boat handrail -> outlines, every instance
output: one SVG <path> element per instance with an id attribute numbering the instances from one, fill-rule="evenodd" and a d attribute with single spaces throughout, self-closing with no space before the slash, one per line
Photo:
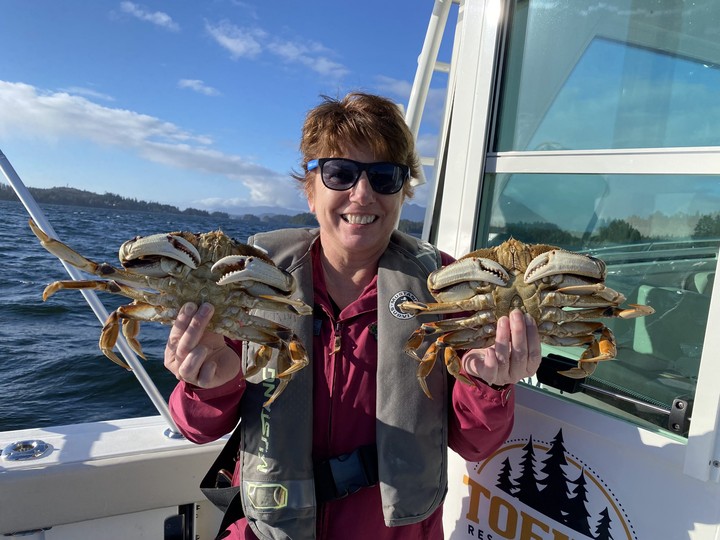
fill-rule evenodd
<path id="1" fill-rule="evenodd" d="M 418 65 L 408 101 L 405 117 L 407 123 L 413 135 L 417 139 L 420 125 L 432 77 L 435 71 L 449 72 L 450 64 L 436 60 L 446 26 L 451 5 L 459 0 L 435 0 L 422 49 L 418 59 Z M 423 164 L 430 164 L 427 160 L 422 159 Z M 431 162 L 434 166 L 434 157 Z M 424 183 L 424 179 L 419 182 Z"/>
<path id="2" fill-rule="evenodd" d="M 119 336 L 116 346 L 126 362 L 132 369 L 133 373 L 153 404 L 168 426 L 165 435 L 170 438 L 176 438 L 181 436 L 179 431 L 170 414 L 167 404 L 140 361 L 122 336 Z M 0 169 L 34 222 L 50 237 L 59 240 L 52 226 L 35 200 L 1 149 L 0 151 Z M 86 301 L 103 326 L 108 317 L 108 313 L 95 292 L 91 290 L 80 290 Z M 84 279 L 80 271 L 61 260 L 64 267 L 70 277 L 76 281 Z"/>

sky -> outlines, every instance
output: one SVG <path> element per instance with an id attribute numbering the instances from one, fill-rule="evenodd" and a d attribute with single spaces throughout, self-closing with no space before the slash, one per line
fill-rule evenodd
<path id="1" fill-rule="evenodd" d="M 247 208 L 273 206 L 304 213 L 308 205 L 289 174 L 299 166 L 299 133 L 307 111 L 319 103 L 321 94 L 339 98 L 354 89 L 384 95 L 406 106 L 433 6 L 433 0 L 365 0 L 358 2 L 279 0 L 206 0 L 201 2 L 73 0 L 3 0 L 0 29 L 0 148 L 27 187 L 45 188 L 63 186 L 178 206 L 243 213 Z M 421 156 L 435 154 L 446 80 L 440 74 L 433 80 L 418 139 Z M 428 185 L 417 189 L 414 203 L 424 206 Z M 449 48 L 443 44 L 439 60 L 449 61 Z"/>

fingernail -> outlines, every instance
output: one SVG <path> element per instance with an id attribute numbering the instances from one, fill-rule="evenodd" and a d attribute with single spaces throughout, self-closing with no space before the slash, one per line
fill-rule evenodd
<path id="1" fill-rule="evenodd" d="M 198 308 L 196 304 L 192 302 L 189 302 L 184 305 L 182 309 L 184 314 L 191 316 L 195 314 Z"/>
<path id="2" fill-rule="evenodd" d="M 203 317 L 209 315 L 213 310 L 214 309 L 212 305 L 208 303 L 204 303 L 199 307 L 198 311 L 198 315 L 203 316 Z"/>

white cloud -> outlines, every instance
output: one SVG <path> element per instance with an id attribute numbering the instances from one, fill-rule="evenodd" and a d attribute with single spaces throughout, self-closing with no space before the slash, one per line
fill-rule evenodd
<path id="1" fill-rule="evenodd" d="M 279 205 L 286 204 L 297 205 L 297 193 L 287 189 L 288 176 L 254 163 L 240 156 L 227 154 L 210 148 L 213 142 L 209 137 L 192 133 L 174 124 L 155 117 L 124 109 L 101 106 L 83 97 L 65 92 L 47 92 L 27 84 L 0 81 L 0 137 L 27 137 L 57 141 L 85 140 L 97 144 L 122 148 L 150 161 L 181 169 L 223 176 L 234 181 L 240 181 L 250 192 L 250 197 L 244 201 L 246 205 L 271 204 Z"/>
<path id="2" fill-rule="evenodd" d="M 244 58 L 256 58 L 265 52 L 276 57 L 285 63 L 306 68 L 324 76 L 341 78 L 350 72 L 346 67 L 330 58 L 331 52 L 319 43 L 313 42 L 298 42 L 278 39 L 259 28 L 240 28 L 227 21 L 223 21 L 215 25 L 206 22 L 206 29 L 216 42 L 228 51 L 233 59 Z"/>
<path id="3" fill-rule="evenodd" d="M 220 92 L 216 89 L 212 87 L 205 84 L 202 80 L 192 79 L 181 79 L 178 83 L 178 88 L 185 88 L 190 89 L 196 92 L 209 96 L 215 96 L 220 95 Z"/>
<path id="4" fill-rule="evenodd" d="M 124 1 L 119 5 L 122 11 L 139 19 L 140 20 L 151 23 L 171 31 L 179 31 L 180 27 L 177 23 L 173 21 L 172 17 L 165 13 L 160 11 L 152 12 L 148 11 L 143 7 L 133 2 L 128 1 Z"/>
<path id="5" fill-rule="evenodd" d="M 95 99 L 106 101 L 115 101 L 114 97 L 88 88 L 82 87 L 78 87 L 75 86 L 61 89 L 62 92 L 66 92 L 72 94 L 82 95 L 90 98 Z"/>
<path id="6" fill-rule="evenodd" d="M 206 29 L 216 42 L 228 51 L 229 51 L 233 59 L 237 59 L 243 57 L 253 58 L 259 55 L 262 50 L 262 47 L 259 41 L 265 37 L 265 33 L 257 29 L 242 29 L 226 21 L 223 21 L 215 25 L 206 22 Z"/>

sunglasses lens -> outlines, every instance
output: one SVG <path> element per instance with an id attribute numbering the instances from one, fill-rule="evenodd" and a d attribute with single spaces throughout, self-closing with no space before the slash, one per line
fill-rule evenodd
<path id="1" fill-rule="evenodd" d="M 338 160 L 329 160 L 324 163 L 322 169 L 322 178 L 324 183 L 328 188 L 336 190 L 346 190 L 352 187 L 360 175 L 359 167 L 353 162 L 344 160 L 336 159 Z"/>
<path id="2" fill-rule="evenodd" d="M 384 194 L 393 194 L 400 190 L 402 186 L 407 173 L 400 166 L 390 163 L 378 163 L 371 165 L 368 169 L 368 178 L 372 187 L 377 193 Z"/>

